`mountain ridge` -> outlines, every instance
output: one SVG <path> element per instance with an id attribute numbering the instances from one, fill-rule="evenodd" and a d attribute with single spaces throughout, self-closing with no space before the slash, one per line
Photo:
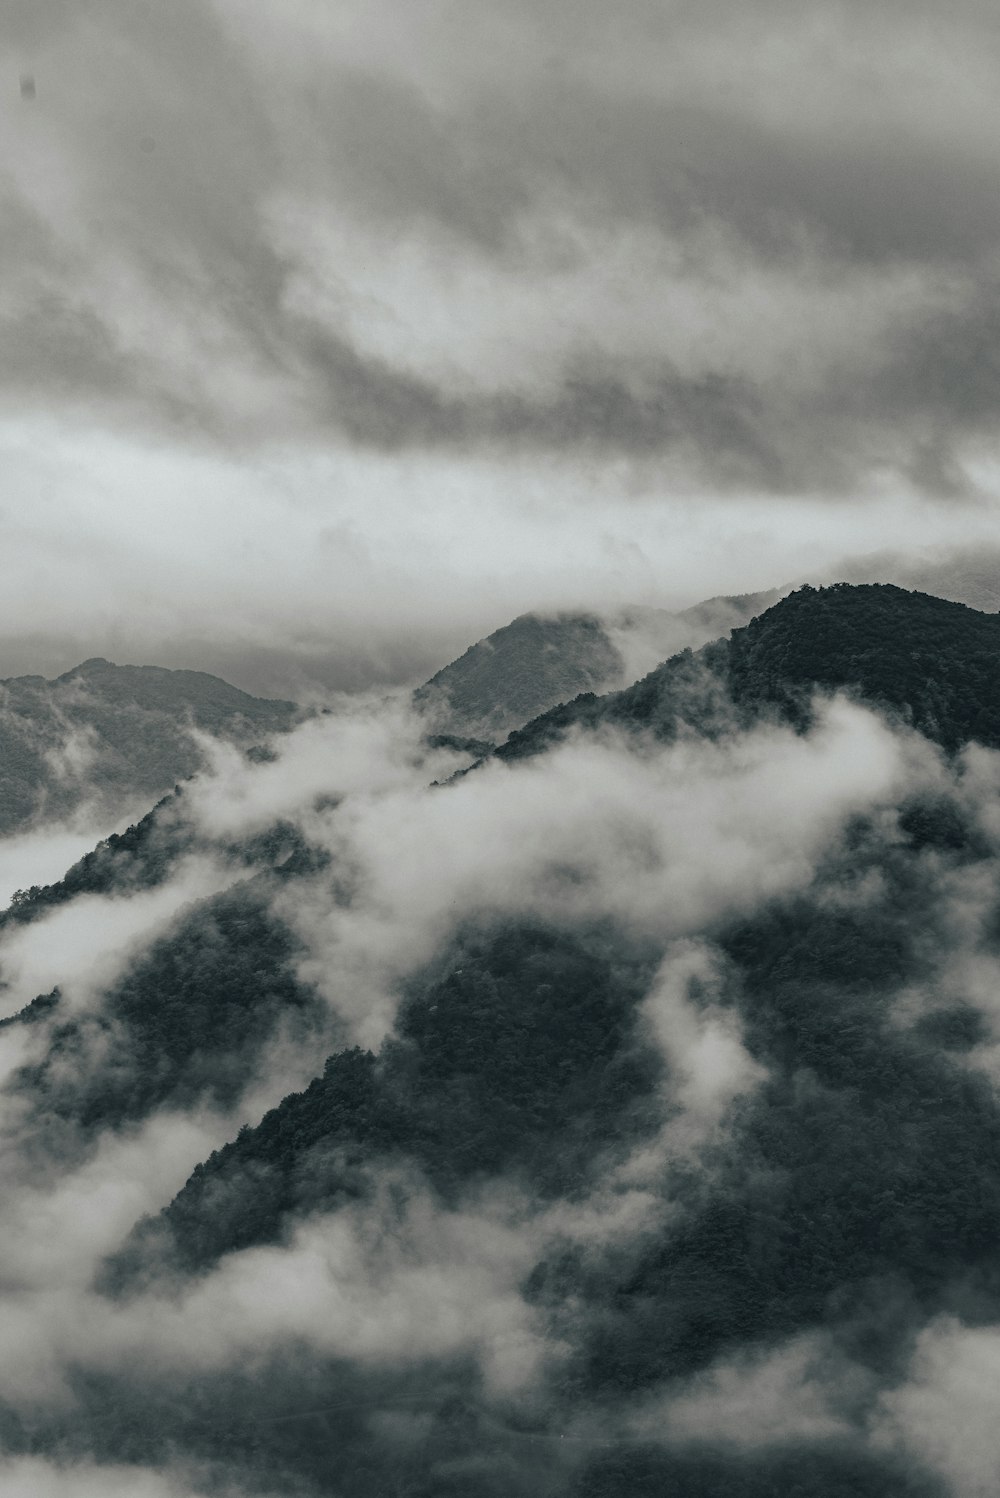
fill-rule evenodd
<path id="1" fill-rule="evenodd" d="M 678 612 L 633 604 L 610 612 L 529 612 L 492 632 L 442 668 L 414 693 L 414 702 L 439 732 L 471 739 L 499 741 L 543 711 L 582 692 L 620 690 L 656 663 L 684 648 L 698 647 L 751 617 L 758 608 L 781 595 L 776 588 L 765 593 L 714 597 Z"/>
<path id="2" fill-rule="evenodd" d="M 287 731 L 301 714 L 294 702 L 257 698 L 208 673 L 151 666 L 120 666 L 100 657 L 93 657 L 52 680 L 35 675 L 0 679 L 0 836 L 48 821 L 64 820 L 86 813 L 92 822 L 119 822 L 124 808 L 139 812 L 205 763 L 190 728 L 247 746 L 273 733 Z"/>
<path id="3" fill-rule="evenodd" d="M 575 728 L 592 731 L 602 723 L 634 730 L 646 728 L 663 738 L 676 734 L 685 723 L 701 732 L 721 732 L 748 714 L 770 709 L 795 722 L 808 713 L 801 694 L 808 688 L 856 690 L 862 700 L 898 713 L 951 750 L 974 738 L 994 747 L 1000 738 L 1000 617 L 891 584 L 833 584 L 818 589 L 807 583 L 722 640 L 670 659 L 627 689 L 601 696 L 589 692 L 558 706 L 512 734 L 493 756 L 508 763 L 542 752 Z M 928 633 L 945 622 L 969 652 L 965 657 L 952 639 L 950 656 L 939 640 L 933 648 L 926 643 Z M 963 696 L 975 698 L 975 707 L 965 712 Z M 924 677 L 941 683 L 929 692 Z"/>
<path id="4" fill-rule="evenodd" d="M 392 779 L 371 860 L 351 834 L 364 808 L 309 792 L 289 827 L 252 820 L 242 844 L 198 834 L 238 879 L 159 928 L 83 1013 L 65 1013 L 57 990 L 30 1002 L 0 1033 L 33 1048 L 1 1094 L 30 1131 L 23 1158 L 63 1171 L 186 1109 L 220 1112 L 228 1134 L 94 1260 L 86 1322 L 139 1349 L 133 1362 L 71 1341 L 71 1400 L 31 1406 L 31 1426 L 0 1401 L 0 1422 L 12 1449 L 92 1452 L 157 1464 L 181 1454 L 218 1489 L 323 1498 L 638 1498 L 961 1498 L 919 1453 L 881 1440 L 883 1413 L 912 1382 L 923 1338 L 1000 1326 L 995 1250 L 1000 1222 L 993 974 L 1000 963 L 1000 848 L 989 784 L 953 752 L 975 739 L 1000 743 L 1000 618 L 888 584 L 800 588 L 721 640 L 676 655 L 619 693 L 582 695 L 515 733 L 495 754 L 509 769 L 431 789 L 418 756 L 406 789 Z M 31 892 L 7 920 L 16 937 L 56 903 L 133 891 L 185 846 L 184 791 L 77 866 L 65 889 Z M 912 772 L 872 776 L 855 712 L 831 763 L 813 700 L 841 692 L 883 714 L 878 736 L 909 764 L 896 729 L 927 736 Z M 381 1041 L 363 1047 L 338 1028 L 357 1003 L 352 918 L 380 964 L 401 931 L 403 961 L 385 980 L 395 1009 Z M 312 1078 L 255 1109 L 246 1085 L 282 1033 L 302 1046 Z M 519 775 L 516 760 L 608 726 L 595 755 L 548 759 L 545 780 Z M 396 863 L 419 885 L 416 908 L 433 939 L 414 946 Z M 846 797 L 823 786 L 824 767 L 842 772 L 861 745 Z M 338 975 L 330 1010 L 310 980 Z M 819 814 L 801 831 L 802 800 L 819 799 Z M 600 806 L 616 776 L 630 793 Z M 442 911 L 422 897 L 440 879 Z M 561 802 L 561 776 L 584 770 Z"/>

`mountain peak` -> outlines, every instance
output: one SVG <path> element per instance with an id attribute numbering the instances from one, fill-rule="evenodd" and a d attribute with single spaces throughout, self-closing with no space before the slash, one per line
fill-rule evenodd
<path id="1" fill-rule="evenodd" d="M 69 680 L 82 675 L 89 675 L 108 670 L 117 670 L 116 664 L 102 657 L 93 657 L 86 660 L 62 675 L 57 679 L 61 681 Z"/>
<path id="2" fill-rule="evenodd" d="M 41 817 L 66 817 L 85 799 L 112 825 L 121 818 L 123 805 L 138 810 L 202 767 L 203 756 L 189 730 L 193 727 L 238 744 L 256 744 L 270 733 L 290 729 L 299 712 L 294 703 L 256 698 L 207 673 L 154 666 L 118 665 L 102 657 L 91 657 L 52 680 L 36 675 L 10 678 L 0 683 L 0 830 L 4 835 Z"/>
<path id="3" fill-rule="evenodd" d="M 810 721 L 810 700 L 815 693 L 845 692 L 909 724 L 951 752 L 972 741 L 1000 748 L 1000 615 L 981 612 L 964 604 L 888 584 L 838 582 L 822 587 L 803 585 L 730 634 L 693 654 L 689 651 L 673 656 L 631 687 L 599 697 L 586 693 L 549 711 L 516 732 L 496 752 L 501 759 L 518 760 L 540 753 L 574 729 L 589 730 L 604 722 L 670 739 L 684 727 L 713 736 L 774 710 L 797 725 Z"/>

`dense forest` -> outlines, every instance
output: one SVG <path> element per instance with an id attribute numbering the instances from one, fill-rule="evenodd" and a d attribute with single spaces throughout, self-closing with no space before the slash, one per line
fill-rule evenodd
<path id="1" fill-rule="evenodd" d="M 537 754 L 575 728 L 591 730 L 603 725 L 670 738 L 683 731 L 717 735 L 769 713 L 804 726 L 813 694 L 842 690 L 897 716 L 951 751 L 972 740 L 992 746 L 1000 745 L 1000 616 L 984 614 L 960 604 L 891 586 L 837 584 L 824 588 L 802 587 L 720 642 L 672 658 L 633 686 L 600 698 L 586 692 L 515 731 L 495 753 L 507 762 Z"/>
<path id="2" fill-rule="evenodd" d="M 384 899 L 353 835 L 365 813 L 346 798 L 216 839 L 227 887 L 180 910 L 84 1013 L 42 993 L 0 1031 L 34 1047 L 3 1083 L 12 1139 L 34 1170 L 71 1171 L 180 1111 L 235 1117 L 278 1041 L 314 1061 L 312 1081 L 245 1121 L 99 1255 L 83 1291 L 94 1324 L 121 1338 L 138 1325 L 142 1358 L 74 1348 L 61 1400 L 0 1400 L 0 1427 L 8 1451 L 196 1471 L 202 1492 L 361 1498 L 967 1498 L 905 1415 L 934 1337 L 976 1335 L 1000 1325 L 1000 1099 L 997 1095 L 995 977 L 1000 971 L 1000 838 L 991 747 L 1000 743 L 999 618 L 892 587 L 801 589 L 705 652 L 680 654 L 622 694 L 580 697 L 513 734 L 492 764 L 443 784 L 415 778 L 391 805 L 400 842 L 425 802 L 476 839 L 478 798 L 516 798 L 546 764 L 554 797 L 567 729 L 626 731 L 605 753 L 632 767 L 677 745 L 733 746 L 745 778 L 751 742 L 806 754 L 833 691 L 878 711 L 862 720 L 904 767 L 869 804 L 840 807 L 782 885 L 716 899 L 692 927 L 572 904 L 587 872 L 558 860 L 551 874 L 568 892 L 558 914 L 517 909 L 499 862 L 494 894 L 440 927 L 432 953 L 392 971 L 393 1015 L 379 1040 L 361 1045 L 323 986 L 358 921 L 365 932 Z M 170 882 L 181 854 L 206 844 L 179 794 L 76 866 L 62 884 L 20 895 L 0 931 L 14 941 L 85 898 L 121 901 Z M 638 882 L 663 855 L 645 849 L 630 866 Z M 803 795 L 823 795 L 806 758 Z M 681 776 L 699 757 L 665 761 Z"/>
<path id="3" fill-rule="evenodd" d="M 738 1012 L 748 1050 L 767 1078 L 739 1107 L 707 1158 L 664 1160 L 656 1189 L 671 1205 L 670 1232 L 605 1249 L 554 1240 L 526 1277 L 523 1291 L 567 1349 L 543 1424 L 530 1432 L 537 1447 L 549 1432 L 572 1429 L 574 1409 L 615 1406 L 669 1380 L 690 1379 L 744 1346 L 773 1347 L 822 1329 L 876 1384 L 899 1374 L 917 1326 L 939 1314 L 1000 1315 L 995 1246 L 1000 1230 L 1000 1110 L 991 1079 L 968 1070 L 962 1060 L 983 1037 L 983 1018 L 962 1002 L 939 1005 L 901 1028 L 893 999 L 927 974 L 927 948 L 937 914 L 926 872 L 929 857 L 955 868 L 981 866 L 983 854 L 954 807 L 912 804 L 902 809 L 893 838 L 871 826 L 853 825 L 808 890 L 711 933 L 724 962 L 723 988 L 713 1001 Z M 483 1181 L 515 1181 L 533 1200 L 586 1201 L 597 1180 L 663 1126 L 672 1080 L 639 1021 L 641 1000 L 653 979 L 651 956 L 611 930 L 572 936 L 531 925 L 464 937 L 408 990 L 396 1034 L 377 1055 L 353 1049 L 332 1056 L 322 1076 L 200 1166 L 159 1222 L 144 1223 L 104 1276 L 106 1285 L 127 1296 L 130 1279 L 202 1271 L 226 1252 L 283 1240 L 297 1221 L 374 1193 L 381 1173 L 405 1160 L 445 1203 Z M 625 1498 L 635 1493 L 911 1495 L 938 1492 L 932 1477 L 827 1442 L 741 1460 L 716 1453 L 668 1452 L 617 1439 L 614 1451 L 587 1454 L 570 1487 L 573 1494 Z M 445 1426 L 422 1450 L 430 1471 L 404 1492 L 465 1492 L 441 1478 L 455 1450 L 492 1454 L 517 1443 L 516 1431 L 497 1431 L 456 1374 L 426 1405 Z M 476 1493 L 527 1492 L 550 1480 L 519 1460 L 476 1476 Z M 875 871 L 884 882 L 879 900 L 859 911 L 836 909 L 835 892 Z M 345 1493 L 379 1492 L 376 1469 L 341 1474 Z M 462 1392 L 461 1440 L 445 1414 Z M 256 1432 L 259 1460 L 266 1461 L 267 1436 Z"/>
<path id="4" fill-rule="evenodd" d="M 343 1193 L 360 1191 L 380 1165 L 403 1156 L 417 1164 L 445 1200 L 453 1199 L 470 1181 L 515 1172 L 533 1193 L 550 1196 L 581 1189 L 605 1151 L 624 1152 L 659 1117 L 648 1102 L 658 1071 L 654 1056 L 633 1035 L 634 1008 L 650 979 L 649 956 L 620 950 L 607 933 L 568 934 L 533 926 L 465 934 L 431 973 L 412 980 L 394 1036 L 377 1056 L 355 1048 L 330 1056 L 323 1074 L 202 1165 L 163 1216 L 170 1235 L 170 1259 L 195 1269 L 231 1250 L 277 1239 L 287 1216 L 328 1207 Z"/>
<path id="5" fill-rule="evenodd" d="M 187 1107 L 204 1100 L 218 1107 L 232 1106 L 253 1076 L 264 1047 L 282 1024 L 329 1036 L 324 1009 L 294 974 L 295 945 L 287 928 L 270 914 L 266 879 L 244 881 L 182 912 L 166 934 L 153 943 L 106 992 L 97 1013 L 64 1016 L 50 995 L 40 1002 L 52 1011 L 50 1042 L 44 1060 L 20 1068 L 6 1084 L 30 1106 L 37 1132 L 71 1129 L 74 1137 L 140 1120 L 162 1106 Z M 39 999 L 22 1013 L 25 1020 L 37 1019 Z"/>

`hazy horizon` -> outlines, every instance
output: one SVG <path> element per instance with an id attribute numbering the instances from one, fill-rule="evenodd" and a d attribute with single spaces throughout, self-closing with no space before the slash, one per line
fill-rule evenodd
<path id="1" fill-rule="evenodd" d="M 212 673 L 255 695 L 304 700 L 418 685 L 479 641 L 523 615 L 596 614 L 607 622 L 635 607 L 676 612 L 719 599 L 792 588 L 808 581 L 819 586 L 836 581 L 889 582 L 951 598 L 988 612 L 1000 608 L 1000 547 L 975 549 L 949 548 L 910 553 L 884 552 L 841 558 L 825 566 L 814 566 L 754 588 L 732 588 L 726 592 L 646 598 L 619 596 L 527 601 L 515 612 L 504 613 L 502 602 L 470 612 L 469 621 L 427 619 L 422 632 L 394 638 L 327 637 L 307 628 L 296 638 L 276 643 L 206 638 L 180 633 L 160 639 L 138 637 L 122 623 L 92 629 L 85 634 L 50 632 L 0 637 L 0 680 L 35 675 L 53 679 L 98 656 L 120 665 L 147 665 Z"/>
<path id="2" fill-rule="evenodd" d="M 347 689 L 419 678 L 521 612 L 640 604 L 671 608 L 825 572 L 843 556 L 988 544 L 996 534 L 1000 492 L 991 337 L 997 274 L 993 152 L 998 43 L 983 7 L 969 0 L 939 17 L 926 5 L 673 5 L 470 4 L 459 13 L 428 0 L 405 8 L 300 0 L 277 11 L 248 0 L 179 1 L 166 11 L 111 1 L 8 0 L 0 16 L 9 61 L 0 101 L 0 177 L 4 216 L 0 444 L 7 586 L 0 601 L 0 675 L 65 670 L 87 655 L 215 670 L 254 690 Z"/>

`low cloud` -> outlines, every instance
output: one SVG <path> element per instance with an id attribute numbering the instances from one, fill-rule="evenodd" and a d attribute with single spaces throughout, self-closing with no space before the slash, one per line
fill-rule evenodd
<path id="1" fill-rule="evenodd" d="M 109 1179 L 113 1148 L 83 1174 L 65 1183 L 52 1201 L 22 1197 L 21 1246 L 65 1215 L 69 1241 L 37 1262 L 23 1264 L 24 1282 L 7 1288 L 3 1307 L 12 1357 L 7 1378 L 0 1374 L 0 1394 L 20 1408 L 69 1397 L 68 1371 L 77 1364 L 119 1374 L 129 1366 L 145 1376 L 218 1372 L 249 1361 L 258 1367 L 274 1356 L 300 1348 L 354 1362 L 360 1369 L 414 1368 L 425 1362 L 475 1356 L 489 1388 L 498 1394 L 515 1393 L 536 1379 L 547 1354 L 544 1326 L 517 1290 L 533 1261 L 534 1236 L 496 1209 L 445 1210 L 416 1182 L 384 1175 L 374 1200 L 308 1221 L 284 1244 L 228 1255 L 214 1272 L 171 1295 L 146 1294 L 122 1303 L 108 1302 L 87 1288 L 98 1254 L 112 1245 L 137 1207 L 141 1209 L 177 1181 L 177 1165 L 199 1142 L 191 1125 L 182 1136 L 178 1123 L 160 1121 L 141 1139 L 117 1152 L 126 1166 L 146 1154 L 153 1172 L 159 1149 L 161 1167 L 145 1181 Z M 111 1213 L 101 1214 L 101 1201 L 85 1194 L 94 1181 L 101 1181 Z M 69 1280 L 59 1271 L 69 1263 Z"/>
<path id="2" fill-rule="evenodd" d="M 704 1145 L 721 1123 L 730 1105 L 765 1079 L 766 1070 L 749 1055 L 743 1043 L 738 1016 L 733 1007 L 723 1008 L 718 1001 L 725 977 L 717 954 L 704 943 L 682 939 L 670 949 L 656 976 L 653 987 L 640 1007 L 640 1014 L 668 1065 L 666 1091 L 671 1107 L 680 1112 L 666 1124 L 658 1149 L 676 1153 Z"/>
<path id="3" fill-rule="evenodd" d="M 845 1366 L 822 1335 L 807 1334 L 776 1350 L 744 1352 L 701 1375 L 679 1390 L 653 1399 L 630 1418 L 631 1428 L 638 1437 L 676 1445 L 687 1443 L 730 1444 L 743 1449 L 839 1439 L 852 1434 L 852 1422 L 844 1416 L 845 1395 L 864 1391 L 871 1381 L 862 1371 Z"/>
<path id="4" fill-rule="evenodd" d="M 57 1462 L 34 1456 L 0 1459 L 0 1481 L 8 1498 L 206 1498 L 221 1491 L 224 1498 L 239 1498 L 234 1489 L 221 1490 L 207 1478 L 205 1484 L 194 1484 L 185 1477 L 130 1464 L 110 1465 L 71 1461 Z"/>
<path id="5" fill-rule="evenodd" d="M 125 829 L 117 826 L 88 825 L 84 822 L 58 823 L 0 839 L 0 905 L 5 909 L 16 890 L 56 883 L 72 865 L 93 849 L 96 843 L 110 832 Z"/>
<path id="6" fill-rule="evenodd" d="M 897 1446 L 927 1462 L 946 1479 L 955 1498 L 990 1498 L 1000 1479 L 1000 1441 L 992 1395 L 1000 1369 L 1000 1333 L 995 1326 L 967 1327 L 954 1318 L 942 1318 L 929 1326 L 920 1334 L 906 1381 L 883 1395 L 875 1428 L 877 1440 L 888 1446 Z"/>
<path id="7" fill-rule="evenodd" d="M 751 1187 L 766 1212 L 783 1210 L 785 1178 L 801 1161 L 771 1162 L 766 1121 L 811 1099 L 821 1117 L 856 1125 L 853 1096 L 822 1070 L 829 1057 L 809 984 L 794 999 L 819 1036 L 809 1060 L 785 1076 L 781 1034 L 782 977 L 750 1000 L 728 941 L 741 922 L 781 946 L 766 920 L 790 904 L 832 924 L 835 963 L 866 921 L 891 953 L 900 890 L 918 913 L 907 931 L 920 980 L 880 967 L 857 1015 L 851 976 L 843 978 L 847 1046 L 880 1011 L 895 1017 L 879 1043 L 904 1069 L 919 1054 L 922 1013 L 959 999 L 986 1012 L 999 756 L 977 749 L 948 763 L 931 744 L 838 697 L 819 703 L 807 734 L 768 724 L 712 742 L 582 734 L 532 762 L 492 764 L 440 785 L 464 758 L 428 750 L 405 702 L 372 703 L 317 716 L 279 744 L 273 761 L 254 764 L 224 747 L 185 792 L 186 813 L 205 848 L 224 847 L 288 822 L 329 862 L 268 886 L 273 908 L 301 937 L 300 973 L 319 988 L 350 1038 L 375 1048 L 391 1034 L 406 985 L 468 928 L 520 920 L 615 933 L 623 949 L 655 953 L 627 1043 L 660 1058 L 647 1116 L 627 1148 L 605 1158 L 595 1143 L 592 1175 L 568 1196 L 535 1201 L 516 1173 L 466 1181 L 446 1201 L 403 1147 L 355 1161 L 358 1189 L 336 1212 L 284 1213 L 273 1241 L 229 1252 L 196 1276 L 152 1275 L 116 1298 L 94 1287 L 141 1217 L 156 1214 L 214 1148 L 318 1069 L 316 1051 L 277 1037 L 235 1108 L 178 1115 L 168 1105 L 135 1130 L 98 1130 L 89 1154 L 38 1164 L 14 1148 L 6 1184 L 0 1304 L 11 1354 L 2 1396 L 31 1419 L 87 1419 L 81 1391 L 89 1378 L 170 1391 L 246 1377 L 265 1386 L 275 1368 L 329 1369 L 372 1389 L 372 1420 L 393 1418 L 401 1386 L 433 1369 L 448 1388 L 465 1379 L 491 1420 L 536 1419 L 538 1454 L 524 1436 L 527 1467 L 561 1437 L 578 1462 L 597 1450 L 637 1446 L 668 1454 L 726 1449 L 735 1462 L 787 1451 L 851 1452 L 875 1463 L 888 1453 L 941 1470 L 960 1498 L 978 1498 L 989 1459 L 987 1424 L 961 1393 L 993 1356 L 986 1332 L 932 1319 L 896 1286 L 878 1292 L 895 1335 L 921 1338 L 904 1383 L 858 1353 L 850 1316 L 865 1320 L 845 1283 L 844 1309 L 822 1333 L 808 1295 L 790 1331 L 759 1288 L 698 1364 L 612 1392 L 566 1403 L 562 1395 L 603 1335 L 615 1356 L 621 1285 L 669 1301 L 673 1270 L 644 1282 L 651 1256 L 678 1254 L 677 1296 L 715 1293 L 683 1257 L 706 1212 L 739 1211 Z M 8 938 L 7 962 L 21 962 L 22 985 L 67 975 L 44 967 L 49 950 L 77 941 L 75 1003 L 98 1003 L 116 965 L 154 941 L 198 883 L 233 873 L 206 853 L 160 890 L 126 898 L 83 897 Z M 17 1026 L 0 1037 L 21 1061 L 26 1039 Z M 961 1407 L 969 1439 L 953 1441 L 948 1420 Z M 678 1338 L 697 1305 L 675 1303 Z M 853 1144 L 837 1169 L 858 1168 Z M 655 1335 L 674 1336 L 667 1312 Z"/>
<path id="8" fill-rule="evenodd" d="M 81 1342 L 94 1322 L 93 1298 L 89 1285 L 99 1263 L 126 1235 L 137 1218 L 156 1209 L 181 1185 L 197 1162 L 225 1141 L 233 1127 L 232 1119 L 192 1112 L 185 1115 L 164 1114 L 126 1136 L 106 1135 L 90 1158 L 72 1171 L 54 1172 L 36 1159 L 24 1160 L 8 1142 L 3 1169 L 5 1212 L 0 1238 L 4 1263 L 0 1275 L 0 1299 L 11 1340 L 10 1378 L 3 1378 L 2 1397 L 15 1403 L 51 1400 L 61 1404 L 69 1398 L 68 1363 L 82 1351 Z"/>
<path id="9" fill-rule="evenodd" d="M 160 887 L 138 893 L 113 895 L 82 895 L 27 924 L 8 926 L 0 940 L 0 968 L 5 986 L 5 1013 L 14 1014 L 38 995 L 60 987 L 68 1010 L 77 1012 L 87 1007 L 124 972 L 132 959 L 166 930 L 184 907 L 235 882 L 239 871 L 209 857 L 195 855 L 182 861 L 173 878 Z"/>
<path id="10" fill-rule="evenodd" d="M 365 1044 L 376 1043 L 391 1023 L 396 985 L 466 919 L 523 914 L 562 922 L 611 919 L 639 937 L 676 938 L 808 882 L 816 860 L 847 817 L 893 799 L 914 774 L 913 757 L 935 764 L 933 753 L 891 733 L 871 712 L 834 700 L 808 738 L 766 727 L 715 745 L 693 740 L 662 748 L 584 737 L 512 770 L 493 762 L 449 787 L 428 791 L 411 783 L 346 797 L 342 804 L 309 820 L 310 835 L 331 854 L 337 899 L 330 901 L 330 884 L 321 879 L 308 894 L 299 891 L 281 907 L 310 950 L 302 969 Z"/>

